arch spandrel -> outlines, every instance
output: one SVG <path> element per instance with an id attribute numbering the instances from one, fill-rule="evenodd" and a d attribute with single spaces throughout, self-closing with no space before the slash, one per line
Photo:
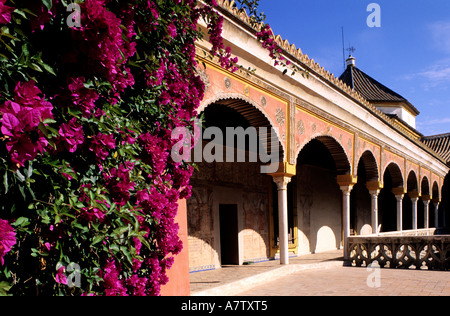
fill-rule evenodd
<path id="1" fill-rule="evenodd" d="M 346 154 L 345 150 L 338 141 L 333 137 L 329 135 L 317 135 L 310 139 L 297 151 L 296 156 L 296 163 L 298 162 L 298 158 L 301 153 L 302 149 L 309 143 L 313 140 L 318 140 L 327 148 L 331 155 L 336 165 L 336 170 L 338 175 L 352 175 L 352 166 L 350 161 Z"/>
<path id="2" fill-rule="evenodd" d="M 350 173 L 352 173 L 354 169 L 353 162 L 354 154 L 355 138 L 354 134 L 318 116 L 312 114 L 297 107 L 295 117 L 295 125 L 293 129 L 295 134 L 295 152 L 296 162 L 301 151 L 311 140 L 320 138 L 321 137 L 328 137 L 336 142 L 342 150 L 350 166 Z"/>
<path id="3" fill-rule="evenodd" d="M 407 186 L 406 186 L 408 194 L 409 193 L 420 192 L 420 187 L 418 174 L 413 170 L 410 170 L 407 177 L 407 183 L 406 181 Z"/>
<path id="4" fill-rule="evenodd" d="M 436 183 L 437 187 L 438 187 L 438 191 L 440 192 L 441 184 L 440 186 L 441 182 L 441 179 L 437 174 L 433 173 L 431 175 L 431 180 L 430 178 L 431 182 L 430 182 L 432 190 L 435 183 Z"/>
<path id="5" fill-rule="evenodd" d="M 381 168 L 381 146 L 375 144 L 361 137 L 358 137 L 355 153 L 356 156 L 355 163 L 358 165 L 363 155 L 369 152 L 371 153 L 376 164 L 378 172 L 378 177 L 379 181 L 382 181 Z M 355 166 L 357 169 L 357 165 Z"/>
<path id="6" fill-rule="evenodd" d="M 408 160 L 407 159 L 406 164 L 405 175 L 408 177 L 411 173 L 412 171 L 417 179 L 418 187 L 419 189 L 420 187 L 420 182 L 419 184 L 420 174 L 420 166 L 417 164 Z"/>
<path id="7" fill-rule="evenodd" d="M 395 188 L 402 188 L 403 192 L 405 188 L 405 183 L 404 176 L 402 172 L 401 167 L 395 162 L 390 162 L 383 170 L 383 178 L 385 174 L 388 169 L 392 179 L 392 187 Z"/>
<path id="8" fill-rule="evenodd" d="M 288 114 L 288 101 L 287 101 L 268 92 L 262 87 L 247 81 L 235 74 L 230 73 L 217 66 L 206 63 L 206 68 L 200 65 L 199 72 L 206 88 L 205 95 L 197 111 L 200 114 L 205 108 L 211 104 L 227 100 L 242 100 L 249 104 L 263 114 L 275 131 L 283 149 L 283 158 L 286 162 L 287 157 L 288 143 L 287 144 L 289 119 Z"/>
<path id="9" fill-rule="evenodd" d="M 383 150 L 382 153 L 382 164 L 383 176 L 388 167 L 393 164 L 399 169 L 403 185 L 407 182 L 406 178 L 407 176 L 405 170 L 405 158 L 402 157 L 388 150 Z"/>
<path id="10" fill-rule="evenodd" d="M 356 168 L 355 170 L 357 171 L 360 164 L 364 163 L 365 168 L 366 178 L 368 182 L 380 182 L 381 180 L 379 169 L 379 161 L 377 161 L 376 157 L 371 149 L 367 149 L 367 150 L 362 153 L 362 154 L 358 156 Z"/>
<path id="11" fill-rule="evenodd" d="M 428 175 L 423 175 L 420 181 L 421 195 L 424 196 L 430 196 L 431 194 L 431 184 Z"/>
<path id="12" fill-rule="evenodd" d="M 434 201 L 441 201 L 441 192 L 440 187 L 438 183 L 439 182 L 434 181 L 432 185 L 432 187 L 431 196 Z"/>

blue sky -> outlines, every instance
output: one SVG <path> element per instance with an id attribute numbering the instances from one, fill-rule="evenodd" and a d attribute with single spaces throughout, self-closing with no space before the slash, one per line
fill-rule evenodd
<path id="1" fill-rule="evenodd" d="M 417 129 L 426 136 L 446 133 L 450 133 L 450 0 L 417 1 L 413 0 L 260 0 L 259 10 L 267 15 L 266 23 L 270 24 L 275 33 L 280 35 L 312 58 L 327 70 L 339 77 L 344 70 L 342 47 L 342 26 L 345 34 L 345 48 L 351 46 L 355 47 L 356 66 L 363 71 L 409 100 L 421 113 L 417 118 Z M 381 27 L 370 28 L 366 21 L 371 12 L 366 10 L 370 3 L 378 3 L 381 9 Z"/>

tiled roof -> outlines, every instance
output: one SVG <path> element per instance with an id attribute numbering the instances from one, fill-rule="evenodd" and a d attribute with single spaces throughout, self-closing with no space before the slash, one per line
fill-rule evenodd
<path id="1" fill-rule="evenodd" d="M 432 149 L 444 159 L 447 163 L 448 164 L 450 164 L 450 132 L 449 134 L 445 134 L 425 137 L 422 139 L 423 143 Z"/>
<path id="2" fill-rule="evenodd" d="M 360 94 L 367 100 L 374 103 L 379 102 L 401 102 L 407 104 L 416 115 L 420 113 L 410 102 L 400 95 L 379 82 L 368 75 L 356 67 L 350 65 L 340 77 L 339 79 L 345 83 L 356 91 Z"/>

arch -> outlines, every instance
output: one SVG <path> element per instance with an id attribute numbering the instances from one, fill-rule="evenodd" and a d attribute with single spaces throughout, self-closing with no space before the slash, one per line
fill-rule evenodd
<path id="1" fill-rule="evenodd" d="M 363 164 L 365 169 L 366 181 L 370 182 L 375 181 L 379 181 L 379 170 L 377 162 L 375 157 L 371 151 L 369 150 L 368 150 L 363 153 L 359 159 L 357 169 L 358 171 L 361 163 Z"/>
<path id="2" fill-rule="evenodd" d="M 411 170 L 408 175 L 407 182 L 407 192 L 418 192 L 419 188 L 419 184 L 418 179 L 416 173 L 412 170 Z"/>
<path id="3" fill-rule="evenodd" d="M 421 185 L 421 192 L 422 196 L 427 195 L 429 196 L 430 194 L 430 183 L 427 176 L 423 176 L 422 178 Z"/>
<path id="4" fill-rule="evenodd" d="M 350 172 L 350 165 L 344 152 L 341 146 L 334 138 L 327 136 L 318 136 L 308 141 L 299 153 L 296 162 L 296 177 L 292 180 L 296 186 L 298 226 L 299 234 L 299 252 L 304 253 L 338 249 L 342 241 L 342 193 L 335 177 L 340 174 L 346 174 Z"/>
<path id="5" fill-rule="evenodd" d="M 384 175 L 388 170 L 391 176 L 392 184 L 392 188 L 400 188 L 404 186 L 404 180 L 402 172 L 400 167 L 395 162 L 391 162 L 384 170 Z"/>
<path id="6" fill-rule="evenodd" d="M 371 208 L 371 195 L 368 187 L 369 183 L 379 183 L 379 171 L 377 161 L 371 150 L 366 150 L 359 158 L 358 164 L 356 168 L 357 182 L 354 186 L 351 192 L 350 213 L 350 226 L 352 232 L 358 235 L 364 235 L 371 234 L 373 231 L 372 227 Z"/>
<path id="7" fill-rule="evenodd" d="M 437 182 L 435 180 L 432 186 L 432 199 L 436 201 L 440 201 L 441 198 L 440 193 L 439 186 Z"/>
<path id="8" fill-rule="evenodd" d="M 280 159 L 285 162 L 286 158 L 286 149 L 285 144 L 282 140 L 279 130 L 266 112 L 257 104 L 247 96 L 236 93 L 226 93 L 224 94 L 219 94 L 207 100 L 203 101 L 197 111 L 199 114 L 205 111 L 207 107 L 213 104 L 218 104 L 223 105 L 234 110 L 245 118 L 249 122 L 250 126 L 257 127 L 265 127 L 269 128 L 269 135 L 272 141 L 278 141 L 279 145 Z"/>
<path id="9" fill-rule="evenodd" d="M 327 135 L 319 135 L 305 142 L 304 146 L 299 149 L 297 153 L 296 159 L 296 163 L 298 163 L 298 159 L 302 151 L 311 141 L 316 140 L 322 143 L 328 150 L 332 157 L 336 167 L 337 175 L 346 175 L 351 173 L 352 169 L 351 164 L 344 149 L 341 145 L 333 136 Z"/>

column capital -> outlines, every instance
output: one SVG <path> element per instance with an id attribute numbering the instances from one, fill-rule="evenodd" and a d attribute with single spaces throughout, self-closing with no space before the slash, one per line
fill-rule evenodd
<path id="1" fill-rule="evenodd" d="M 346 187 L 348 186 L 353 187 L 357 182 L 357 177 L 355 177 L 352 175 L 338 175 L 337 178 L 337 183 L 338 183 L 340 187 Z"/>
<path id="2" fill-rule="evenodd" d="M 382 189 L 383 189 L 384 185 L 379 181 L 371 181 L 366 183 L 366 186 L 369 191 L 378 191 Z"/>
<path id="3" fill-rule="evenodd" d="M 292 177 L 296 175 L 296 165 L 292 165 L 287 162 L 282 162 L 284 163 L 280 163 L 278 169 L 275 173 L 271 173 L 270 175 L 275 178 L 276 177 L 284 176 L 287 177 Z"/>
<path id="4" fill-rule="evenodd" d="M 287 185 L 291 182 L 291 177 L 281 175 L 283 176 L 273 176 L 273 181 L 276 183 L 278 190 L 285 190 L 287 189 Z"/>
<path id="5" fill-rule="evenodd" d="M 411 199 L 417 199 L 422 195 L 416 190 L 409 192 L 408 195 Z"/>
<path id="6" fill-rule="evenodd" d="M 431 196 L 429 195 L 424 194 L 423 196 L 422 194 L 422 199 L 425 203 L 425 201 L 430 201 L 431 200 Z"/>
<path id="7" fill-rule="evenodd" d="M 397 196 L 401 196 L 400 195 L 404 196 L 407 192 L 404 187 L 397 187 L 399 188 L 394 188 L 392 189 L 392 193 Z"/>
<path id="8" fill-rule="evenodd" d="M 342 186 L 341 184 L 340 189 L 343 193 L 345 195 L 350 195 L 351 192 L 353 188 L 353 185 L 346 185 Z"/>

